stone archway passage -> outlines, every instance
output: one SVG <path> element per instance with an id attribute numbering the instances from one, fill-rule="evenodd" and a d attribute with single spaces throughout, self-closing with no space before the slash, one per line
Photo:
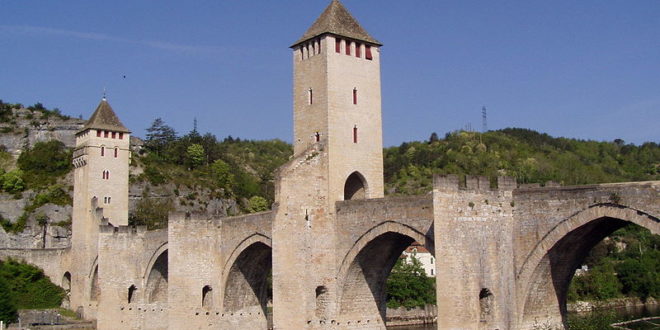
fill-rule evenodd
<path id="1" fill-rule="evenodd" d="M 153 265 L 149 274 L 146 287 L 146 298 L 149 303 L 162 302 L 167 302 L 168 292 L 168 252 L 166 249 L 156 260 Z"/>
<path id="2" fill-rule="evenodd" d="M 271 247 L 261 242 L 257 241 L 246 248 L 238 255 L 231 267 L 225 284 L 224 301 L 224 313 L 260 313 L 265 316 L 267 312 L 266 304 L 270 295 L 269 291 L 268 280 L 272 265 L 272 252 Z"/>
<path id="3" fill-rule="evenodd" d="M 358 172 L 353 172 L 347 179 L 345 183 L 344 190 L 344 200 L 362 199 L 366 199 L 366 182 L 363 176 Z"/>
<path id="4" fill-rule="evenodd" d="M 568 232 L 551 247 L 536 266 L 532 274 L 524 302 L 521 327 L 527 327 L 542 323 L 557 326 L 566 325 L 566 305 L 568 289 L 576 268 L 581 264 L 591 249 L 597 244 L 615 231 L 632 223 L 621 219 L 605 216 L 590 221 Z"/>
<path id="5" fill-rule="evenodd" d="M 340 313 L 342 322 L 355 322 L 365 320 L 378 321 L 384 324 L 386 313 L 386 297 L 385 286 L 387 278 L 400 255 L 415 239 L 409 236 L 395 232 L 385 232 L 368 242 L 359 252 L 348 267 L 341 292 L 341 298 Z"/>

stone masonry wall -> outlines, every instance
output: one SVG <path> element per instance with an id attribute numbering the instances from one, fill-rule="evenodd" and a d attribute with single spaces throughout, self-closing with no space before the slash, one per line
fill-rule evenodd
<path id="1" fill-rule="evenodd" d="M 510 256 L 514 253 L 511 238 L 512 222 L 512 193 L 516 182 L 509 178 L 499 178 L 498 183 L 499 189 L 491 190 L 488 177 L 467 177 L 465 188 L 459 188 L 458 178 L 454 176 L 434 177 L 434 194 L 436 273 L 438 313 L 438 328 L 487 329 L 509 329 L 514 327 L 510 311 L 516 307 L 512 303 L 514 295 L 513 263 Z"/>

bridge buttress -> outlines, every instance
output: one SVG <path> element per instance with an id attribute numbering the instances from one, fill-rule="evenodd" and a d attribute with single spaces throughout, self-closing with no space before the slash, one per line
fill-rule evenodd
<path id="1" fill-rule="evenodd" d="M 509 178 L 500 178 L 498 182 L 499 189 L 491 189 L 489 180 L 485 177 L 467 177 L 465 188 L 460 188 L 458 176 L 436 176 L 434 180 L 434 217 L 438 324 L 438 329 L 459 328 L 473 329 L 488 328 L 513 329 L 513 315 L 515 299 L 512 254 L 513 201 L 512 192 L 516 182 Z"/>

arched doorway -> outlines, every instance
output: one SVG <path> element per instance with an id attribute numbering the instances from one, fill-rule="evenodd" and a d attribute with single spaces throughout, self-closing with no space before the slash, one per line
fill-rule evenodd
<path id="1" fill-rule="evenodd" d="M 163 302 L 167 302 L 168 294 L 168 250 L 164 250 L 158 257 L 153 264 L 148 276 L 146 288 L 146 298 L 149 303 Z"/>
<path id="2" fill-rule="evenodd" d="M 556 326 L 567 326 L 567 312 L 566 305 L 569 286 L 576 270 L 582 263 L 593 247 L 617 230 L 633 223 L 652 230 L 657 225 L 658 219 L 639 211 L 630 209 L 620 206 L 596 206 L 574 216 L 561 226 L 557 226 L 538 244 L 539 248 L 530 255 L 530 259 L 534 259 L 530 266 L 534 265 L 533 270 L 523 268 L 519 276 L 529 278 L 522 301 L 520 325 L 523 328 L 541 324 Z M 543 246 L 551 246 L 545 250 Z"/>
<path id="3" fill-rule="evenodd" d="M 224 312 L 231 314 L 239 313 L 248 314 L 255 316 L 261 315 L 265 321 L 267 310 L 268 299 L 272 299 L 272 289 L 268 282 L 271 275 L 272 263 L 272 248 L 263 241 L 248 240 L 249 242 L 241 245 L 240 250 L 234 252 L 238 255 L 232 257 L 233 261 L 226 276 L 224 295 Z"/>
<path id="4" fill-rule="evenodd" d="M 340 283 L 339 325 L 376 324 L 384 324 L 386 319 L 386 282 L 395 264 L 401 257 L 404 250 L 416 241 L 427 246 L 429 251 L 433 251 L 432 243 L 428 242 L 425 235 L 406 226 L 396 223 L 385 223 L 373 229 L 358 241 L 347 255 L 338 276 Z"/>
<path id="5" fill-rule="evenodd" d="M 351 174 L 346 180 L 344 188 L 344 200 L 365 199 L 367 195 L 366 190 L 367 190 L 367 186 L 365 178 L 357 171 Z"/>

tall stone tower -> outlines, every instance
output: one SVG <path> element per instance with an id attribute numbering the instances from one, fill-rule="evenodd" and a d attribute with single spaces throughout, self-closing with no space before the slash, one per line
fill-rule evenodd
<path id="1" fill-rule="evenodd" d="M 333 0 L 320 16 L 298 41 L 293 44 L 294 88 L 294 157 L 316 142 L 324 142 L 328 149 L 329 201 L 349 199 L 383 197 L 384 190 L 383 181 L 381 100 L 379 42 L 368 34 L 338 0 Z"/>
<path id="2" fill-rule="evenodd" d="M 128 177 L 130 153 L 129 145 L 130 132 L 121 122 L 107 101 L 104 97 L 87 123 L 76 135 L 76 144 L 73 156 L 74 172 L 74 191 L 72 225 L 72 283 L 80 283 L 71 287 L 71 307 L 82 312 L 85 318 L 95 318 L 96 305 L 98 294 L 98 271 L 96 266 L 99 226 L 105 220 L 115 226 L 128 225 Z"/>
<path id="3" fill-rule="evenodd" d="M 379 43 L 367 33 L 338 0 L 333 0 L 325 10 L 301 38 L 292 45 L 294 74 L 294 155 L 291 161 L 280 168 L 276 188 L 276 214 L 273 225 L 273 320 L 276 329 L 322 328 L 326 321 L 336 320 L 339 313 L 339 285 L 336 274 L 341 261 L 337 259 L 337 237 L 346 234 L 345 228 L 336 220 L 336 202 L 351 199 L 380 198 L 384 195 L 383 177 Z"/>

